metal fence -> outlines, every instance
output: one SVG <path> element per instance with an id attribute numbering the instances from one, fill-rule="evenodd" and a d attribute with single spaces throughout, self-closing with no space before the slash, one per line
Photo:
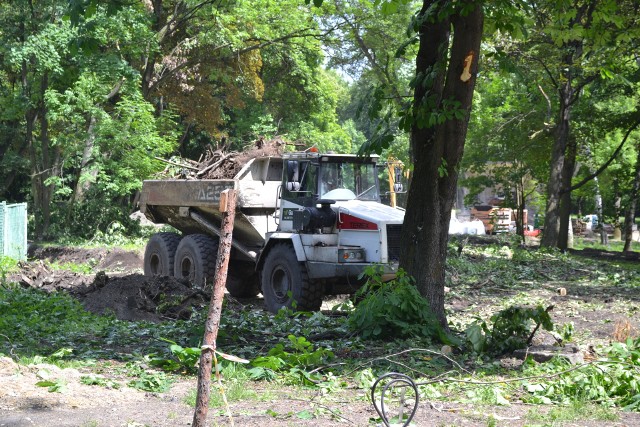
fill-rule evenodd
<path id="1" fill-rule="evenodd" d="M 6 202 L 0 202 L 0 255 L 10 257 L 17 260 L 22 260 L 26 259 L 27 253 L 27 203 L 11 204 L 6 204 Z"/>

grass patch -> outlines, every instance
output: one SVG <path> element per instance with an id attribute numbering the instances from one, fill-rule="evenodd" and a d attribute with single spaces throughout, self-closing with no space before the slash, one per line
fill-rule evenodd
<path id="1" fill-rule="evenodd" d="M 617 421 L 619 417 L 615 410 L 609 407 L 577 401 L 565 406 L 557 406 L 545 412 L 538 409 L 531 409 L 526 416 L 527 421 L 542 422 L 550 426 L 562 425 L 566 422 L 570 422 L 583 420 L 602 421 Z"/>
<path id="2" fill-rule="evenodd" d="M 6 276 L 17 271 L 18 271 L 18 261 L 12 258 L 4 256 L 0 256 L 0 284 L 4 284 L 6 281 Z"/>
<path id="3" fill-rule="evenodd" d="M 235 402 L 243 400 L 250 400 L 261 401 L 268 400 L 274 396 L 269 393 L 257 392 L 248 386 L 247 381 L 231 380 L 224 379 L 223 383 L 224 393 L 228 402 Z M 224 407 L 224 402 L 222 393 L 215 379 L 212 379 L 212 383 L 210 395 L 209 407 L 216 408 Z M 185 403 L 193 407 L 196 405 L 197 394 L 197 390 L 191 390 L 185 399 Z"/>
<path id="4" fill-rule="evenodd" d="M 578 250 L 587 249 L 594 249 L 608 251 L 620 252 L 623 250 L 625 242 L 622 240 L 615 240 L 610 237 L 609 242 L 606 246 L 600 243 L 600 238 L 598 232 L 596 232 L 596 235 L 592 238 L 587 239 L 578 237 L 574 237 L 574 244 L 573 248 Z M 631 247 L 631 251 L 640 251 L 640 242 L 632 241 Z"/>
<path id="5" fill-rule="evenodd" d="M 86 263 L 75 263 L 71 262 L 67 263 L 61 263 L 55 262 L 47 264 L 53 270 L 64 271 L 68 271 L 79 274 L 83 274 L 87 275 L 93 273 L 94 267 L 98 264 L 98 260 L 92 259 Z"/>

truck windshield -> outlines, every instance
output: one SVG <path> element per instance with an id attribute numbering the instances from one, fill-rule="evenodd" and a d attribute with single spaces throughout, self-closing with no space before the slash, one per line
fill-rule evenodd
<path id="1" fill-rule="evenodd" d="M 374 164 L 367 163 L 326 162 L 321 164 L 321 176 L 319 190 L 320 197 L 338 200 L 349 200 L 353 199 L 368 200 L 379 200 L 379 194 L 376 177 L 376 168 Z"/>

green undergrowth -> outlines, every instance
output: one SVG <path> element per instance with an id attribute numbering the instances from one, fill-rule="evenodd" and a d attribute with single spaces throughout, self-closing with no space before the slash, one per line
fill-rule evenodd
<path id="1" fill-rule="evenodd" d="M 524 249 L 507 241 L 491 245 L 468 245 L 450 255 L 447 270 L 448 301 L 464 300 L 465 307 L 447 312 L 453 338 L 443 348 L 442 339 L 409 280 L 402 277 L 385 285 L 372 272 L 369 293 L 358 296 L 356 307 L 348 300 L 337 301 L 334 310 L 312 313 L 283 310 L 274 316 L 260 307 L 246 306 L 226 299 L 216 347 L 220 351 L 250 362 L 242 365 L 217 357 L 224 392 L 228 401 L 275 399 L 277 387 L 309 389 L 324 395 L 355 389 L 358 400 L 364 397 L 378 376 L 391 371 L 405 373 L 418 382 L 421 400 L 492 405 L 533 404 L 546 406 L 538 419 L 530 413 L 529 422 L 562 423 L 563 410 L 577 419 L 612 420 L 620 409 L 639 411 L 640 343 L 637 339 L 610 345 L 595 345 L 596 360 L 584 366 L 570 366 L 560 358 L 541 364 L 529 360 L 516 369 L 501 363 L 511 349 L 525 345 L 536 328 L 550 330 L 565 341 L 584 346 L 583 333 L 572 323 L 550 324 L 559 309 L 584 315 L 584 309 L 597 310 L 603 302 L 571 299 L 564 308 L 548 309 L 560 285 L 587 295 L 637 291 L 639 280 L 638 266 L 589 259 L 552 251 Z M 156 323 L 119 321 L 112 315 L 97 316 L 86 312 L 76 300 L 63 293 L 47 293 L 3 283 L 0 287 L 0 352 L 26 364 L 42 362 L 83 369 L 83 383 L 98 387 L 117 388 L 127 386 L 158 393 L 168 389 L 178 376 L 195 377 L 206 310 L 193 311 L 191 319 Z M 214 383 L 212 390 L 212 407 L 223 408 L 222 396 Z M 623 293 L 614 306 L 635 317 Z M 195 391 L 188 401 L 195 401 Z"/>
<path id="2" fill-rule="evenodd" d="M 6 276 L 18 270 L 18 261 L 10 257 L 0 256 L 0 284 L 6 283 Z"/>
<path id="3" fill-rule="evenodd" d="M 600 243 L 600 237 L 597 231 L 593 238 L 574 237 L 574 243 L 573 248 L 578 250 L 587 249 L 605 250 L 606 251 L 621 252 L 624 247 L 624 241 L 619 240 L 609 239 L 609 243 L 605 244 Z M 640 243 L 636 241 L 632 241 L 631 246 L 631 251 L 640 251 Z"/>
<path id="4" fill-rule="evenodd" d="M 76 235 L 61 233 L 56 236 L 55 241 L 48 243 L 41 243 L 45 246 L 49 244 L 53 246 L 68 246 L 84 248 L 93 248 L 116 247 L 126 250 L 139 250 L 144 248 L 149 238 L 155 233 L 163 231 L 168 231 L 175 232 L 176 230 L 169 226 L 158 227 L 146 226 L 142 226 L 129 222 L 126 226 L 117 221 L 113 221 L 108 224 L 104 230 L 96 229 L 89 238 L 80 237 Z"/>

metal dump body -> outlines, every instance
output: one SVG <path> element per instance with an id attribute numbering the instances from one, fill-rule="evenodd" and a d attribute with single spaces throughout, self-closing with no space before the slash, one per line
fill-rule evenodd
<path id="1" fill-rule="evenodd" d="M 233 179 L 207 180 L 187 180 L 173 179 L 144 181 L 139 205 L 141 210 L 152 222 L 170 225 L 186 234 L 200 233 L 211 234 L 210 228 L 195 220 L 193 216 L 199 216 L 216 227 L 220 227 L 222 214 L 219 210 L 220 193 L 228 188 L 237 190 L 237 207 L 233 235 L 234 240 L 250 249 L 263 247 L 266 233 L 276 231 L 275 215 L 278 204 L 278 188 L 281 184 L 282 170 L 282 158 L 257 158 L 249 161 Z"/>

